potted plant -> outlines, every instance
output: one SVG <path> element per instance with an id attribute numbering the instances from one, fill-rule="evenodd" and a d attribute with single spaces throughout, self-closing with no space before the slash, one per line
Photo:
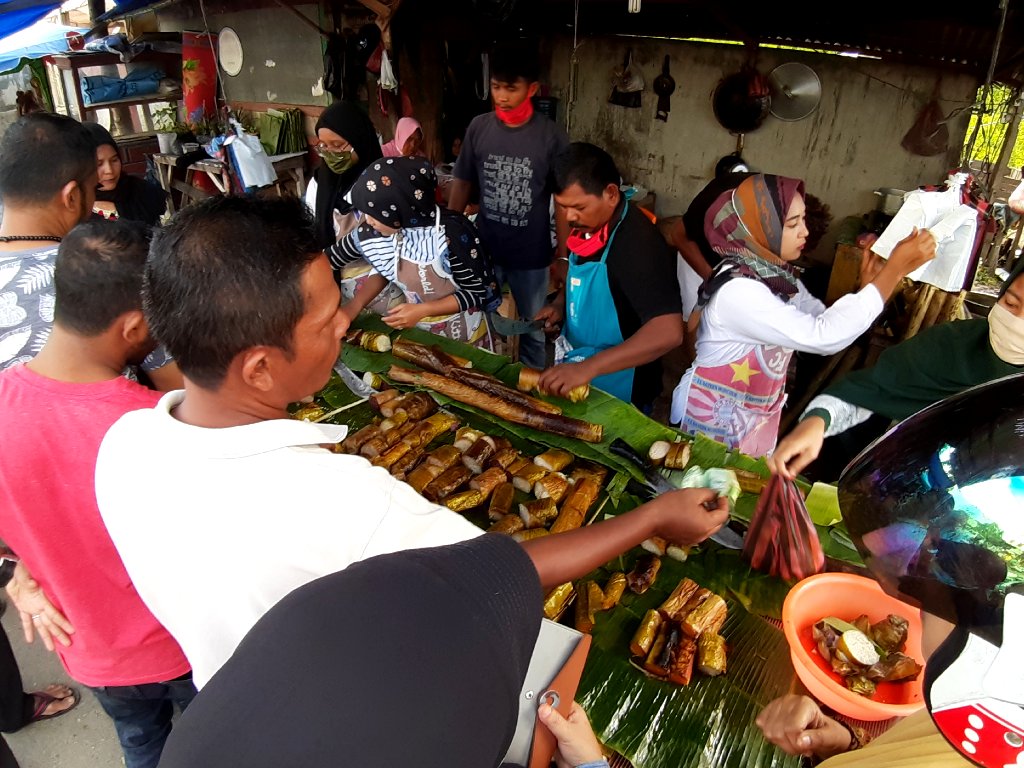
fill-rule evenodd
<path id="1" fill-rule="evenodd" d="M 178 121 L 178 109 L 176 104 L 169 104 L 153 110 L 154 124 L 157 134 L 159 149 L 162 154 L 179 154 L 179 135 L 183 130 L 184 126 Z"/>

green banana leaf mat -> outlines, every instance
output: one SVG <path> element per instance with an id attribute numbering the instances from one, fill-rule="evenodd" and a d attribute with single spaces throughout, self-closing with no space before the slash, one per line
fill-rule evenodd
<path id="1" fill-rule="evenodd" d="M 750 569 L 737 553 L 709 543 L 695 549 L 684 563 L 665 557 L 655 584 L 642 596 L 627 591 L 617 607 L 597 614 L 592 646 L 576 698 L 586 710 L 600 739 L 640 768 L 767 768 L 799 765 L 799 758 L 789 757 L 765 741 L 753 720 L 767 702 L 792 690 L 795 678 L 783 632 L 763 617 L 779 618 L 788 583 Z M 649 677 L 630 660 L 629 642 L 647 609 L 657 607 L 685 576 L 726 598 L 730 613 L 721 633 L 728 643 L 727 674 L 711 678 L 696 672 L 689 686 L 680 686 Z M 518 449 L 535 452 L 545 446 L 565 449 L 577 456 L 606 465 L 614 471 L 606 490 L 612 504 L 604 506 L 604 515 L 623 513 L 642 503 L 639 470 L 607 449 L 612 439 L 619 436 L 642 451 L 654 440 L 672 440 L 683 433 L 649 419 L 631 405 L 595 389 L 581 404 L 558 401 L 566 415 L 604 425 L 604 440 L 594 445 L 516 425 L 431 391 L 434 398 L 468 424 L 508 438 Z M 509 359 L 413 328 L 397 334 L 376 318 L 363 315 L 354 326 L 429 345 L 472 360 L 474 367 L 514 386 L 521 366 Z M 807 503 L 827 557 L 840 566 L 856 571 L 863 566 L 842 525 L 833 488 L 815 486 Z M 768 477 L 765 461 L 738 454 L 712 439 L 692 438 L 690 466 L 742 468 Z M 336 377 L 317 396 L 327 409 L 343 409 L 329 420 L 359 429 L 376 415 Z M 375 353 L 346 343 L 341 360 L 356 372 L 375 372 L 385 377 L 390 366 L 416 367 L 388 353 Z M 629 571 L 642 550 L 638 548 L 588 576 L 603 585 L 612 571 Z M 732 517 L 748 523 L 757 504 L 757 494 L 743 493 L 735 505 Z M 571 624 L 572 607 L 561 620 Z"/>

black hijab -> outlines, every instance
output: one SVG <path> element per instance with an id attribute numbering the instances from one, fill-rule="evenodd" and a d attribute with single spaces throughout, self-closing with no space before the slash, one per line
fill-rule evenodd
<path id="1" fill-rule="evenodd" d="M 160 768 L 283 768 L 441 766 L 492 768 L 502 761 L 515 731 L 521 690 L 540 628 L 542 593 L 533 563 L 518 544 L 501 534 L 487 534 L 446 547 L 405 551 L 364 560 L 298 588 L 272 608 L 248 633 L 232 656 L 193 701 L 175 725 L 163 751 Z"/>
<path id="2" fill-rule="evenodd" d="M 155 227 L 166 210 L 166 195 L 163 189 L 157 185 L 122 171 L 118 182 L 113 190 L 96 189 L 96 200 L 111 202 L 116 206 L 119 219 L 139 221 Z M 107 129 L 96 123 L 87 121 L 82 123 L 92 136 L 96 148 L 103 146 L 112 146 L 123 161 L 123 156 L 118 145 Z"/>
<path id="3" fill-rule="evenodd" d="M 342 199 L 355 181 L 366 167 L 382 156 L 382 151 L 373 125 L 366 113 L 353 102 L 339 101 L 327 107 L 321 115 L 315 126 L 316 132 L 325 127 L 341 136 L 351 144 L 357 156 L 356 163 L 344 173 L 340 175 L 333 173 L 322 160 L 316 172 L 317 190 L 315 205 L 316 225 L 320 242 L 325 248 L 336 241 L 333 213 L 335 208 L 345 214 L 351 207 Z"/>

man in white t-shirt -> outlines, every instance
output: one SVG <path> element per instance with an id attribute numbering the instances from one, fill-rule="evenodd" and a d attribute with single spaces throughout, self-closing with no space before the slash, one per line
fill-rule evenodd
<path id="1" fill-rule="evenodd" d="M 185 378 L 185 390 L 166 394 L 155 408 L 129 412 L 111 427 L 100 449 L 96 472 L 97 501 L 105 523 L 142 600 L 178 641 L 193 666 L 195 685 L 201 688 L 223 664 L 252 625 L 283 596 L 298 586 L 372 555 L 451 543 L 477 536 L 481 531 L 456 513 L 433 504 L 362 457 L 336 454 L 323 447 L 343 440 L 348 428 L 288 419 L 287 406 L 319 390 L 328 382 L 348 321 L 339 309 L 339 292 L 326 257 L 318 250 L 311 215 L 299 199 L 216 198 L 184 209 L 153 239 L 144 284 L 144 302 L 149 327 L 175 357 Z M 683 495 L 672 494 L 589 530 L 547 537 L 559 541 L 535 543 L 556 563 L 555 584 L 577 578 L 654 534 L 681 543 L 696 543 L 714 532 L 727 518 L 724 499 L 710 512 L 701 505 L 715 495 L 703 490 Z"/>

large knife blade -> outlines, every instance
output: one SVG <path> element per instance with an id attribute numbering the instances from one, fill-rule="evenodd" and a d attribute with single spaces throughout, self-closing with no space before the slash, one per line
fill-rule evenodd
<path id="1" fill-rule="evenodd" d="M 641 471 L 645 479 L 645 486 L 652 497 L 671 491 L 678 490 L 675 486 L 629 444 L 621 438 L 615 438 L 608 448 L 615 454 L 627 460 Z M 726 524 L 710 536 L 711 540 L 728 549 L 743 549 L 744 538 Z"/>
<path id="2" fill-rule="evenodd" d="M 358 397 L 365 399 L 376 393 L 376 390 L 366 383 L 339 358 L 334 366 L 334 370 L 339 376 L 350 391 Z"/>
<path id="3" fill-rule="evenodd" d="M 514 336 L 532 332 L 542 330 L 544 326 L 544 320 L 522 320 L 510 318 L 501 315 L 496 312 L 491 312 L 487 314 L 489 325 L 499 334 L 503 336 Z"/>

